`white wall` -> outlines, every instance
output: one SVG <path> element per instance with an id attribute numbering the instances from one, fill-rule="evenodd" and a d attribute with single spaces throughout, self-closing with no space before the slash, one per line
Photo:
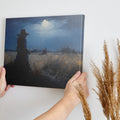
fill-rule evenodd
<path id="1" fill-rule="evenodd" d="M 111 58 L 114 60 L 116 57 L 115 52 L 115 48 L 116 38 L 120 38 L 120 13 L 119 15 L 120 8 L 120 4 L 119 0 L 63 0 L 9 0 L 0 0 L 0 64 L 2 64 L 3 54 L 4 33 L 4 29 L 5 23 L 4 21 L 6 17 L 22 17 L 37 16 L 56 15 L 79 14 L 85 14 L 86 18 L 85 19 L 85 32 L 84 36 L 85 40 L 84 45 L 84 71 L 88 73 L 88 84 L 90 92 L 90 96 L 88 98 L 88 102 L 90 106 L 92 114 L 92 120 L 105 120 L 100 104 L 97 99 L 96 94 L 92 90 L 96 85 L 96 81 L 91 72 L 90 65 L 90 59 L 94 60 L 99 67 L 101 65 L 101 61 L 103 58 L 103 41 L 106 40 L 109 46 L 109 49 L 111 53 Z M 53 105 L 63 96 L 63 90 L 59 89 L 52 89 L 44 88 L 30 87 L 16 86 L 15 88 L 11 89 L 7 92 L 6 96 L 0 99 L 0 120 L 31 120 L 42 113 L 49 109 Z M 83 120 L 83 115 L 81 105 L 75 108 L 71 115 L 69 116 L 68 120 Z"/>

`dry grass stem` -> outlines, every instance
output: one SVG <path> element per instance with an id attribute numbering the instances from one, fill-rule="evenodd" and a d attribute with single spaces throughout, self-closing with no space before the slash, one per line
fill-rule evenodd
<path id="1" fill-rule="evenodd" d="M 75 88 L 78 90 L 79 94 L 78 95 L 80 99 L 83 109 L 85 120 L 91 120 L 91 113 L 87 102 L 86 97 L 84 93 L 83 89 L 81 85 L 79 85 L 79 88 Z"/>
<path id="2" fill-rule="evenodd" d="M 95 92 L 96 92 L 98 96 L 103 109 L 103 111 L 105 115 L 108 120 L 120 120 L 120 112 L 119 114 L 120 110 L 120 48 L 119 39 L 117 42 L 118 49 L 117 47 L 118 51 L 118 63 L 116 75 L 113 70 L 113 65 L 112 61 L 109 60 L 109 56 L 107 46 L 105 41 L 104 44 L 104 53 L 105 57 L 103 62 L 102 71 L 101 73 L 100 70 L 100 69 L 96 66 L 94 62 L 91 63 L 92 69 L 94 75 L 97 79 L 97 85 L 98 91 L 95 90 Z"/>

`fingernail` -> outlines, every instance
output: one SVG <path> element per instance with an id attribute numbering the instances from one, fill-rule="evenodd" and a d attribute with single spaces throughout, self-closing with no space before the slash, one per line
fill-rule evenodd
<path id="1" fill-rule="evenodd" d="M 5 71 L 5 68 L 2 68 L 2 71 Z"/>
<path id="2" fill-rule="evenodd" d="M 14 85 L 11 85 L 11 87 L 14 87 Z"/>
<path id="3" fill-rule="evenodd" d="M 79 72 L 78 70 L 76 74 L 79 75 L 80 74 L 80 70 Z"/>

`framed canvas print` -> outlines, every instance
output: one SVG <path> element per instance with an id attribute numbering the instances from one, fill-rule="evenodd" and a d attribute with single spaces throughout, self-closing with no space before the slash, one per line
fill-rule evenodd
<path id="1" fill-rule="evenodd" d="M 43 87 L 58 88 L 64 88 L 67 82 L 72 76 L 74 74 L 79 70 L 82 71 L 83 46 L 84 26 L 84 15 L 66 15 L 62 16 L 52 16 L 38 17 L 16 18 L 7 18 L 6 21 L 5 47 L 5 53 L 4 64 L 7 71 L 6 75 L 7 83 L 10 84 L 14 85 L 35 86 Z"/>

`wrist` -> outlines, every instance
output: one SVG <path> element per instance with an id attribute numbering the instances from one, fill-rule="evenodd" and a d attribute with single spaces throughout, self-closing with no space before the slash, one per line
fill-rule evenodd
<path id="1" fill-rule="evenodd" d="M 62 107 L 62 111 L 64 111 L 64 115 L 67 116 L 69 115 L 76 106 L 73 101 L 72 102 L 70 98 L 69 100 L 69 97 L 64 96 L 59 102 L 60 106 Z"/>
<path id="2" fill-rule="evenodd" d="M 80 102 L 80 100 L 78 98 L 71 95 L 65 95 L 62 99 L 62 101 L 67 105 L 65 106 L 70 106 L 71 108 L 75 108 Z"/>

